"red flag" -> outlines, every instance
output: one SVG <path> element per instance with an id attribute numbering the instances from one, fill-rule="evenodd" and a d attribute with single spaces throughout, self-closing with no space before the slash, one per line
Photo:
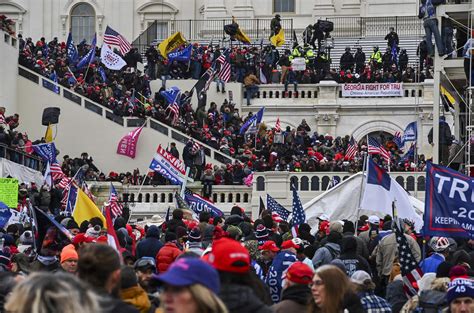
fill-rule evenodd
<path id="1" fill-rule="evenodd" d="M 115 249 L 119 254 L 121 257 L 121 247 L 118 240 L 113 224 L 110 210 L 110 206 L 105 206 L 105 213 L 107 228 L 107 239 L 108 245 L 109 245 Z"/>
<path id="2" fill-rule="evenodd" d="M 118 145 L 117 150 L 117 154 L 119 154 L 127 156 L 131 158 L 135 158 L 136 152 L 136 148 L 139 136 L 144 126 L 144 125 L 130 132 L 121 139 Z"/>

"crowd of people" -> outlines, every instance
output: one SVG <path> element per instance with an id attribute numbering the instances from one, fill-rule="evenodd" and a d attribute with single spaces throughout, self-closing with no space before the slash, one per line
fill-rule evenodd
<path id="1" fill-rule="evenodd" d="M 8 18 L 4 15 L 0 15 L 0 30 L 1 30 L 8 33 L 10 35 L 15 35 L 15 22 L 11 19 Z"/>
<path id="2" fill-rule="evenodd" d="M 117 216 L 113 225 L 106 225 L 98 216 L 78 224 L 71 215 L 57 214 L 53 218 L 62 226 L 34 227 L 27 217 L 22 223 L 11 224 L 0 230 L 0 312 L 92 312 L 168 312 L 183 313 L 214 312 L 218 313 L 293 312 L 446 312 L 457 313 L 474 311 L 473 257 L 474 251 L 472 240 L 441 237 L 430 237 L 425 246 L 426 256 L 421 254 L 424 238 L 415 232 L 411 222 L 362 215 L 358 221 L 330 221 L 324 214 L 318 217 L 318 224 L 315 229 L 304 223 L 299 225 L 297 233 L 292 232 L 290 223 L 266 210 L 262 211 L 258 219 L 252 221 L 240 207 L 235 206 L 227 217 L 212 217 L 209 212 L 202 212 L 197 221 L 186 209 L 175 209 L 166 221 L 160 215 L 138 223 L 127 223 L 123 217 Z M 407 287 L 404 257 L 419 265 L 420 277 Z M 108 244 L 108 226 L 116 232 L 118 247 Z M 397 242 L 404 236 L 405 254 L 398 254 Z"/>

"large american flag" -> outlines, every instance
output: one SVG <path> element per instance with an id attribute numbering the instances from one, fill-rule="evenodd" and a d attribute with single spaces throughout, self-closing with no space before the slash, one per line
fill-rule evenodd
<path id="1" fill-rule="evenodd" d="M 382 156 L 389 164 L 390 162 L 391 155 L 390 152 L 383 147 L 377 140 L 371 137 L 368 137 L 368 153 L 371 154 L 378 154 Z"/>
<path id="2" fill-rule="evenodd" d="M 272 212 L 276 212 L 283 220 L 287 221 L 290 214 L 290 213 L 291 212 L 286 209 L 274 199 L 274 198 L 267 194 L 267 209 L 271 211 Z"/>
<path id="3" fill-rule="evenodd" d="M 221 64 L 219 73 L 218 74 L 218 78 L 223 81 L 227 83 L 229 81 L 231 74 L 231 65 L 227 60 L 226 56 L 227 52 L 227 50 L 226 50 L 218 57 L 216 61 Z"/>
<path id="4" fill-rule="evenodd" d="M 104 43 L 110 45 L 118 46 L 122 55 L 124 55 L 130 51 L 132 46 L 131 45 L 124 37 L 114 30 L 111 27 L 107 26 L 104 35 Z"/>
<path id="5" fill-rule="evenodd" d="M 201 147 L 201 145 L 195 141 L 193 141 L 193 144 L 191 150 L 192 153 L 195 154 L 198 152 Z"/>
<path id="6" fill-rule="evenodd" d="M 419 267 L 417 262 L 413 255 L 407 240 L 405 236 L 400 229 L 397 224 L 395 228 L 395 233 L 396 239 L 398 246 L 398 253 L 399 257 L 400 267 L 402 278 L 404 285 L 404 290 L 407 295 L 411 297 L 417 294 L 418 289 L 415 283 L 420 280 L 423 275 L 422 271 Z"/>
<path id="7" fill-rule="evenodd" d="M 50 171 L 53 181 L 60 180 L 62 180 L 65 176 L 65 175 L 62 170 L 60 165 L 56 162 L 50 164 Z"/>
<path id="8" fill-rule="evenodd" d="M 355 156 L 358 151 L 358 146 L 353 137 L 351 137 L 345 155 L 345 159 L 348 160 L 352 160 Z"/>
<path id="9" fill-rule="evenodd" d="M 110 209 L 113 216 L 113 219 L 122 215 L 123 211 L 123 209 L 119 202 L 117 191 L 115 189 L 112 183 L 111 183 L 110 187 L 109 202 Z"/>
<path id="10" fill-rule="evenodd" d="M 299 232 L 299 226 L 305 222 L 306 218 L 302 203 L 298 194 L 296 188 L 292 183 L 291 185 L 291 189 L 293 193 L 293 202 L 292 223 L 292 227 L 291 231 L 294 239 L 295 238 L 297 237 Z"/>
<path id="11" fill-rule="evenodd" d="M 280 132 L 281 130 L 281 125 L 279 117 L 278 116 L 275 126 L 275 130 L 276 132 Z"/>

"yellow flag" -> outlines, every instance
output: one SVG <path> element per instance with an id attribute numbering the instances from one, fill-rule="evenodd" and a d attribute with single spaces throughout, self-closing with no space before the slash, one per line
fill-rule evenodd
<path id="1" fill-rule="evenodd" d="M 185 43 L 187 42 L 180 32 L 177 32 L 164 40 L 158 45 L 158 49 L 161 55 L 166 59 L 169 57 L 167 57 L 168 53 L 169 53 Z"/>
<path id="2" fill-rule="evenodd" d="M 275 35 L 273 35 L 270 39 L 271 42 L 273 46 L 278 47 L 283 46 L 281 45 L 285 44 L 285 39 L 284 30 L 282 29 L 280 29 L 279 33 Z"/>
<path id="3" fill-rule="evenodd" d="M 48 124 L 45 135 L 45 139 L 46 143 L 49 143 L 53 141 L 53 133 L 52 129 L 51 124 Z"/>
<path id="4" fill-rule="evenodd" d="M 237 30 L 236 35 L 235 34 L 234 38 L 243 43 L 250 44 L 250 40 L 248 36 L 240 29 L 240 26 Z"/>
<path id="5" fill-rule="evenodd" d="M 83 221 L 88 220 L 94 217 L 98 217 L 103 221 L 103 225 L 107 225 L 105 219 L 103 215 L 96 205 L 82 190 L 78 188 L 75 207 L 74 206 L 73 214 L 74 220 L 80 225 Z"/>
<path id="6" fill-rule="evenodd" d="M 452 94 L 445 88 L 441 85 L 440 86 L 440 90 L 442 95 L 446 96 L 447 100 L 453 105 L 457 102 L 456 101 Z"/>

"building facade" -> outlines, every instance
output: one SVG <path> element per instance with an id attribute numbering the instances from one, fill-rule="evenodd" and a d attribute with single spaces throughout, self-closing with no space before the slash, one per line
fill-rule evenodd
<path id="1" fill-rule="evenodd" d="M 165 38 L 170 32 L 170 22 L 176 21 L 177 25 L 173 30 L 180 28 L 179 21 L 200 20 L 204 21 L 229 19 L 233 16 L 242 19 L 271 19 L 277 12 L 284 19 L 292 19 L 292 26 L 296 29 L 303 29 L 317 18 L 341 16 L 362 17 L 395 16 L 416 16 L 417 0 L 262 0 L 119 0 L 0 0 L 0 14 L 4 14 L 16 21 L 17 32 L 34 39 L 44 37 L 48 40 L 56 37 L 63 42 L 71 29 L 74 40 L 78 42 L 85 38 L 89 43 L 96 32 L 100 43 L 107 24 L 132 41 L 156 21 L 157 37 Z M 181 29 L 189 26 L 182 24 Z M 262 28 L 269 28 L 266 24 Z"/>

